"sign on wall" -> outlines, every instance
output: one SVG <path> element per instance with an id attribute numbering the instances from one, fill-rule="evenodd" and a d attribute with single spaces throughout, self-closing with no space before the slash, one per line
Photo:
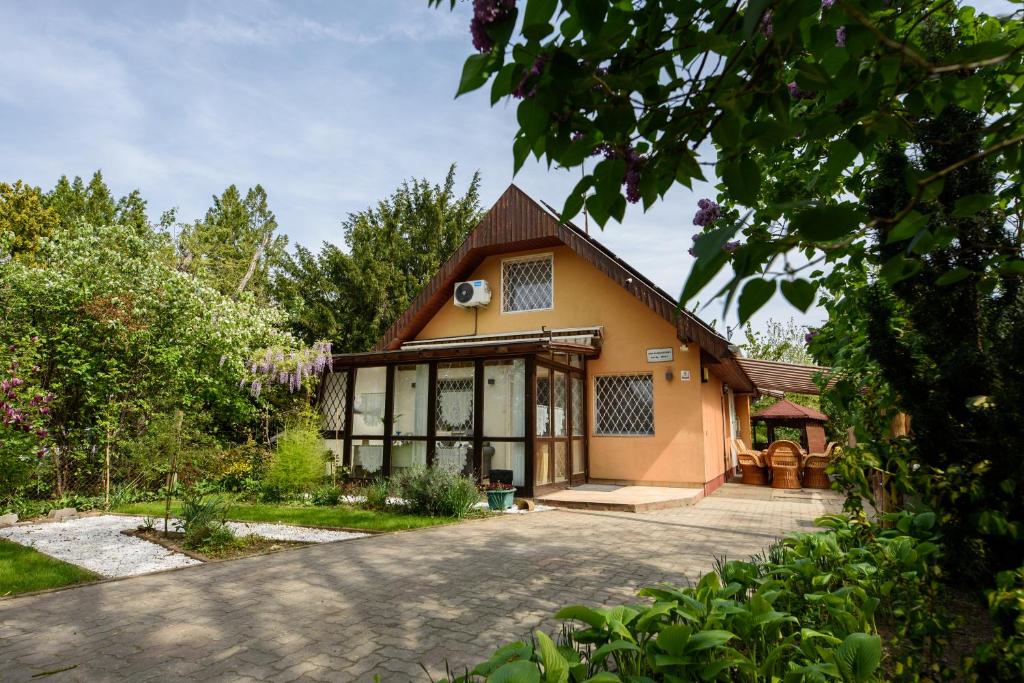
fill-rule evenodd
<path id="1" fill-rule="evenodd" d="M 647 361 L 651 363 L 662 362 L 669 362 L 673 360 L 673 350 L 670 346 L 666 348 L 654 348 L 646 350 Z"/>

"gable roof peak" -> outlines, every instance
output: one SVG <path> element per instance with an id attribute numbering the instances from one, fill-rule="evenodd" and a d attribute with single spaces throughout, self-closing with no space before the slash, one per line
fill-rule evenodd
<path id="1" fill-rule="evenodd" d="M 455 252 L 387 331 L 378 344 L 378 349 L 397 349 L 405 342 L 415 337 L 448 300 L 454 283 L 469 276 L 486 257 L 496 254 L 561 246 L 566 246 L 675 327 L 680 340 L 696 343 L 715 359 L 728 361 L 730 383 L 740 391 L 753 391 L 753 385 L 732 359 L 733 353 L 728 342 L 711 327 L 689 312 L 680 308 L 673 298 L 599 242 L 571 223 L 561 220 L 558 213 L 536 201 L 515 184 L 511 183 Z"/>

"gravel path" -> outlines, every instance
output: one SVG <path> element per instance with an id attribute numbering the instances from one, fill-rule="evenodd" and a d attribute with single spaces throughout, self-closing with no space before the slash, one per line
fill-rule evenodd
<path id="1" fill-rule="evenodd" d="M 136 528 L 144 522 L 144 516 L 99 515 L 82 517 L 60 522 L 18 525 L 0 529 L 0 536 L 30 547 L 53 557 L 83 567 L 106 577 L 123 577 L 200 564 L 200 561 L 139 538 L 123 535 L 121 531 Z M 254 534 L 273 540 L 295 541 L 323 543 L 362 537 L 368 534 L 276 524 L 228 522 L 229 527 L 238 535 Z"/>
<path id="2" fill-rule="evenodd" d="M 18 525 L 0 529 L 0 537 L 28 546 L 53 557 L 85 568 L 105 577 L 119 577 L 139 575 L 163 570 L 200 564 L 197 560 L 145 540 L 120 534 L 121 530 L 132 529 L 142 523 L 143 518 L 107 515 L 76 518 L 63 522 Z"/>
<path id="3" fill-rule="evenodd" d="M 269 523 L 241 522 L 228 521 L 227 525 L 238 535 L 247 535 L 252 534 L 274 540 L 322 543 L 346 540 L 363 537 L 370 534 Z"/>

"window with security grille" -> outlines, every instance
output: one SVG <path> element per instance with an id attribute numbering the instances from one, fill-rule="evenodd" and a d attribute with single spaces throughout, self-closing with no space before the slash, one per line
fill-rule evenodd
<path id="1" fill-rule="evenodd" d="M 436 428 L 436 433 L 446 435 L 472 433 L 473 429 L 474 411 L 473 401 L 474 397 L 474 379 L 470 378 L 437 379 L 436 388 L 437 393 Z"/>
<path id="2" fill-rule="evenodd" d="M 327 431 L 345 431 L 345 412 L 348 376 L 347 372 L 334 372 L 325 374 L 323 378 L 323 386 L 320 398 L 320 409 L 323 417 L 322 428 Z"/>
<path id="3" fill-rule="evenodd" d="M 551 254 L 535 257 L 511 259 L 502 261 L 502 312 L 515 312 L 550 309 L 553 307 L 553 260 Z"/>
<path id="4" fill-rule="evenodd" d="M 653 380 L 651 374 L 633 374 L 595 377 L 594 417 L 595 435 L 654 435 L 653 404 Z"/>

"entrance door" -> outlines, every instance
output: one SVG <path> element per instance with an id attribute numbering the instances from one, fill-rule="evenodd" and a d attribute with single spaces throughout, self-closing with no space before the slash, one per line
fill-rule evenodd
<path id="1" fill-rule="evenodd" d="M 535 492 L 540 489 L 568 488 L 570 476 L 569 393 L 568 374 L 564 371 L 538 364 L 535 377 L 535 393 L 536 427 L 534 455 L 535 469 Z"/>

